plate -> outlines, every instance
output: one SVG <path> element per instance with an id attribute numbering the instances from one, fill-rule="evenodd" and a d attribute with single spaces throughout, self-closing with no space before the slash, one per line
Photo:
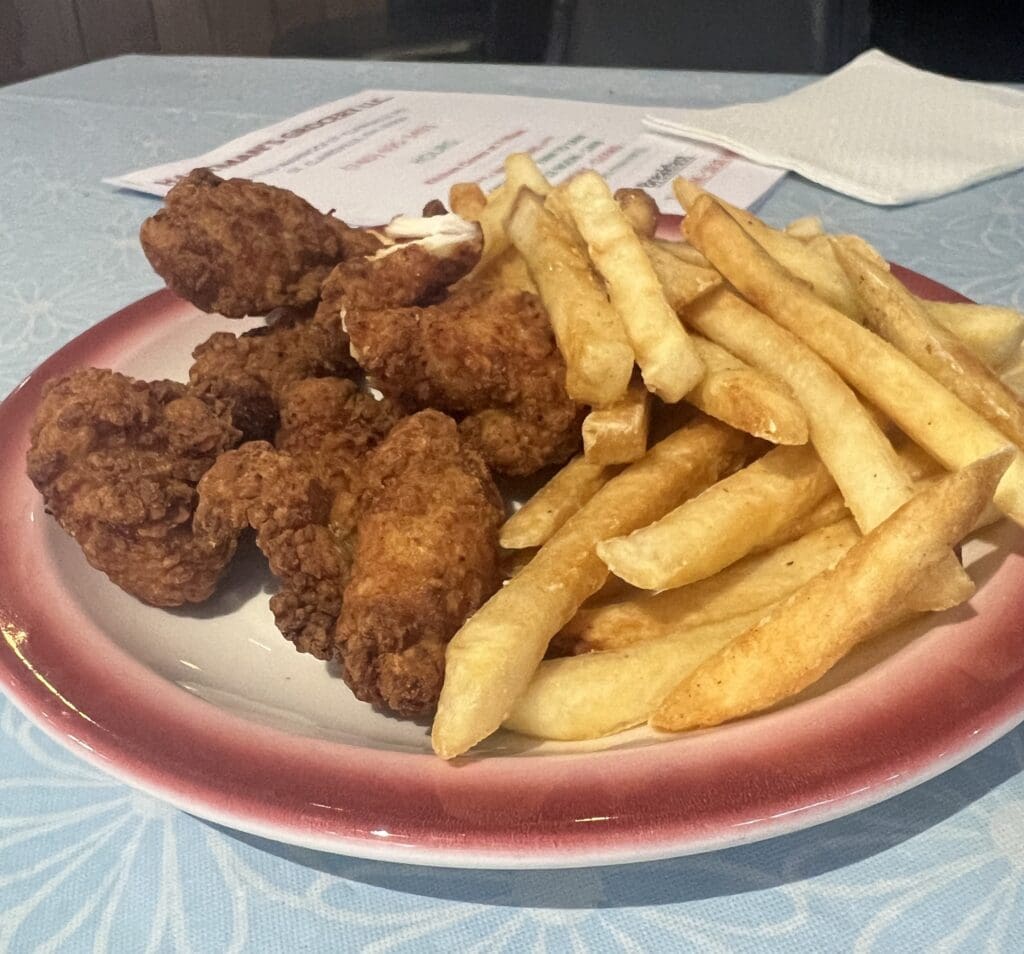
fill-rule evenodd
<path id="1" fill-rule="evenodd" d="M 169 611 L 143 606 L 96 573 L 48 516 L 23 471 L 29 428 L 45 380 L 85 365 L 112 367 L 140 377 L 185 377 L 192 346 L 220 327 L 237 331 L 246 325 L 206 316 L 163 290 L 102 321 L 50 358 L 0 406 L 0 427 L 6 451 L 0 463 L 0 626 L 0 679 L 14 702 L 49 734 L 104 771 L 204 818 L 277 841 L 368 858 L 435 865 L 502 868 L 580 866 L 657 859 L 758 840 L 822 822 L 880 801 L 956 764 L 1020 722 L 1024 714 L 1024 541 L 1018 529 L 1003 525 L 966 544 L 963 555 L 982 584 L 970 606 L 869 643 L 809 691 L 784 708 L 711 730 L 675 737 L 640 729 L 596 743 L 542 743 L 500 734 L 454 766 L 429 755 L 428 726 L 388 718 L 359 703 L 324 663 L 297 653 L 277 635 L 266 601 L 273 584 L 256 553 L 241 554 L 218 596 L 205 606 Z M 961 297 L 913 273 L 900 274 L 919 294 L 951 301 Z"/>

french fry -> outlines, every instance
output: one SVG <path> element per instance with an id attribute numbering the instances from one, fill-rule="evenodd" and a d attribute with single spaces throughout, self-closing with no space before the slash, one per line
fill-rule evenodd
<path id="1" fill-rule="evenodd" d="M 637 381 L 630 385 L 625 397 L 617 403 L 601 408 L 592 409 L 583 421 L 582 436 L 585 459 L 591 464 L 609 465 L 630 463 L 641 458 L 646 451 L 651 408 L 650 393 Z"/>
<path id="2" fill-rule="evenodd" d="M 706 413 L 736 428 L 777 444 L 802 444 L 808 441 L 807 416 L 791 391 L 779 378 L 756 370 L 716 343 L 698 335 L 690 336 L 705 366 L 705 377 L 686 397 L 687 401 Z M 693 294 L 694 284 L 693 272 L 704 273 L 704 268 L 695 269 L 688 263 L 682 262 L 654 243 L 645 243 L 645 249 L 670 304 L 685 320 L 687 307 L 700 295 Z"/>
<path id="3" fill-rule="evenodd" d="M 652 238 L 645 243 L 645 247 L 655 246 L 679 260 L 687 263 L 705 268 L 710 268 L 710 264 L 704 256 L 688 242 L 682 235 L 679 240 L 668 240 L 660 238 Z"/>
<path id="4" fill-rule="evenodd" d="M 574 637 L 580 650 L 613 650 L 764 608 L 786 597 L 814 576 L 833 565 L 861 536 L 852 519 L 847 516 L 772 549 L 751 555 L 709 578 L 681 587 L 654 594 L 644 594 L 593 608 L 583 607 L 563 630 L 563 634 Z M 847 513 L 840 500 L 839 514 Z"/>
<path id="5" fill-rule="evenodd" d="M 798 239 L 806 241 L 825 234 L 820 216 L 808 215 L 796 219 L 787 224 L 784 229 L 785 233 Z"/>
<path id="6" fill-rule="evenodd" d="M 485 271 L 478 275 L 476 281 L 481 285 L 499 289 L 529 292 L 537 295 L 537 289 L 524 259 L 514 247 L 510 247 L 492 261 Z"/>
<path id="7" fill-rule="evenodd" d="M 762 617 L 766 610 L 760 609 L 730 619 L 709 623 L 614 652 L 602 652 L 544 661 L 504 722 L 504 727 L 533 737 L 566 740 L 592 739 L 615 733 L 643 723 L 650 717 L 662 699 L 681 679 Z"/>
<path id="8" fill-rule="evenodd" d="M 613 197 L 637 234 L 648 239 L 653 238 L 657 228 L 660 213 L 656 201 L 646 192 L 641 189 L 620 188 L 616 190 Z"/>
<path id="9" fill-rule="evenodd" d="M 549 315 L 559 348 L 566 362 L 566 388 L 570 396 L 581 403 L 600 406 L 612 404 L 624 397 L 632 374 L 633 354 L 621 321 L 585 258 L 557 218 L 545 209 L 543 201 L 534 193 L 524 190 L 518 196 L 507 224 L 508 236 L 524 259 Z"/>
<path id="10" fill-rule="evenodd" d="M 879 268 L 848 245 L 835 242 L 836 255 L 862 299 L 865 324 L 892 344 L 1019 447 L 1024 446 L 1024 405 L 1010 389 L 954 335 L 932 321 L 922 304 L 890 273 Z"/>
<path id="11" fill-rule="evenodd" d="M 859 320 L 859 299 L 827 242 L 806 242 L 771 227 L 751 213 L 718 199 L 684 179 L 676 179 L 673 183 L 675 193 L 689 215 L 697 201 L 703 196 L 711 199 L 743 229 L 745 233 L 781 266 L 809 285 L 814 292 L 834 307 L 855 320 Z"/>
<path id="12" fill-rule="evenodd" d="M 507 549 L 520 549 L 541 546 L 617 472 L 618 468 L 589 463 L 583 456 L 576 456 L 502 525 L 499 538 L 500 545 Z"/>
<path id="13" fill-rule="evenodd" d="M 1007 438 L 893 346 L 832 308 L 782 268 L 740 229 L 735 222 L 709 199 L 700 198 L 687 218 L 687 227 L 695 243 L 744 296 L 811 347 L 916 442 L 951 471 L 1006 446 Z M 994 500 L 1001 510 L 1019 523 L 1024 523 L 1024 458 L 1019 451 L 998 486 Z"/>
<path id="14" fill-rule="evenodd" d="M 639 239 L 616 203 L 603 179 L 594 172 L 582 172 L 566 184 L 566 196 L 576 225 L 587 244 L 591 260 L 605 281 L 611 302 L 622 321 L 647 388 L 668 403 L 675 403 L 697 384 L 705 371 L 683 326 L 667 302 Z"/>
<path id="15" fill-rule="evenodd" d="M 686 401 L 711 416 L 747 433 L 779 445 L 805 445 L 809 438 L 807 416 L 786 385 L 782 382 L 750 367 L 713 342 L 695 333 L 691 339 L 706 368 L 705 378 L 686 396 Z"/>
<path id="16" fill-rule="evenodd" d="M 463 182 L 453 184 L 449 191 L 449 205 L 452 211 L 467 221 L 478 222 L 487 204 L 487 198 L 480 186 L 476 183 Z"/>
<path id="17" fill-rule="evenodd" d="M 712 267 L 697 265 L 676 256 L 666 249 L 663 245 L 672 243 L 662 243 L 652 239 L 642 239 L 641 244 L 654 270 L 666 299 L 672 309 L 678 314 L 693 301 L 722 284 L 722 277 Z"/>
<path id="18" fill-rule="evenodd" d="M 500 726 L 531 679 L 552 637 L 566 624 L 586 598 L 600 589 L 609 572 L 594 550 L 599 542 L 651 522 L 689 495 L 696 494 L 743 461 L 750 448 L 749 438 L 707 418 L 691 423 L 658 443 L 642 458 L 607 483 L 546 542 L 531 562 L 484 604 L 458 631 L 447 647 L 445 677 L 432 730 L 433 750 L 447 760 L 463 753 Z"/>
<path id="19" fill-rule="evenodd" d="M 662 702 L 650 722 L 655 728 L 677 731 L 716 725 L 772 706 L 812 684 L 859 642 L 876 633 L 904 610 L 907 597 L 926 572 L 972 528 L 1015 455 L 1008 446 L 927 487 L 859 542 L 833 568 L 818 575 L 751 628 L 692 671 Z"/>
<path id="20" fill-rule="evenodd" d="M 551 186 L 528 154 L 510 154 L 504 161 L 506 177 L 504 183 L 489 196 L 485 207 L 480 213 L 477 220 L 481 228 L 483 239 L 483 247 L 480 259 L 474 269 L 460 281 L 465 283 L 482 273 L 509 248 L 510 240 L 506 230 L 506 222 L 520 192 L 524 188 L 542 196 L 550 190 Z"/>
<path id="21" fill-rule="evenodd" d="M 861 529 L 866 531 L 882 521 L 912 495 L 911 484 L 895 452 L 878 425 L 842 379 L 802 342 L 777 325 L 766 315 L 723 288 L 697 301 L 683 316 L 693 328 L 763 372 L 781 379 L 791 390 L 807 415 L 811 442 L 834 479 Z"/>
<path id="22" fill-rule="evenodd" d="M 971 303 L 953 303 L 925 301 L 924 305 L 931 319 L 957 336 L 974 354 L 991 368 L 1002 369 L 1012 361 L 1019 351 L 1024 338 L 1024 315 L 1012 308 L 997 306 L 978 305 Z"/>
<path id="23" fill-rule="evenodd" d="M 597 553 L 615 575 L 644 590 L 659 590 L 682 586 L 707 578 L 741 559 L 783 527 L 810 511 L 836 484 L 810 445 L 799 447 L 779 447 L 666 514 L 663 518 L 626 536 L 615 537 L 598 544 Z"/>
<path id="24" fill-rule="evenodd" d="M 828 494 L 807 513 L 784 525 L 760 543 L 752 552 L 757 553 L 786 544 L 824 527 L 829 526 L 851 515 L 839 492 Z M 920 489 L 924 482 L 934 478 L 943 470 L 936 462 L 915 445 L 908 442 L 899 448 L 897 452 L 906 474 L 914 483 L 915 489 Z"/>

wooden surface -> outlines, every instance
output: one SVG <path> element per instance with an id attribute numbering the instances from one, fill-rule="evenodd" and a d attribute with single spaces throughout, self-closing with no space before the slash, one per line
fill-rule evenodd
<path id="1" fill-rule="evenodd" d="M 0 85 L 94 60 L 127 53 L 144 53 L 268 55 L 275 40 L 295 29 L 350 18 L 386 18 L 387 0 L 0 0 Z"/>

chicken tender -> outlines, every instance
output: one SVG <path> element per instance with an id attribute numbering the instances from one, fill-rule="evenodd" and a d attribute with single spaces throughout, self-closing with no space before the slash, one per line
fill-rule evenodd
<path id="1" fill-rule="evenodd" d="M 192 390 L 205 400 L 222 401 L 230 408 L 233 422 L 247 440 L 272 440 L 279 424 L 279 403 L 284 389 L 293 382 L 312 377 L 346 376 L 357 369 L 349 354 L 349 344 L 339 316 L 311 320 L 292 310 L 283 309 L 273 315 L 267 325 L 236 336 L 228 332 L 216 332 L 193 351 L 194 362 L 188 374 Z"/>
<path id="2" fill-rule="evenodd" d="M 296 458 L 276 450 L 269 442 L 250 442 L 221 456 L 199 482 L 199 502 L 195 518 L 197 531 L 211 538 L 236 540 L 243 530 L 250 527 L 256 531 L 256 544 L 269 560 L 271 570 L 282 583 L 270 602 L 279 630 L 301 650 L 323 659 L 329 657 L 348 567 L 327 525 L 332 496 Z"/>
<path id="3" fill-rule="evenodd" d="M 366 454 L 382 440 L 403 415 L 401 409 L 390 400 L 379 401 L 349 380 L 334 378 L 313 378 L 292 383 L 283 389 L 280 411 L 281 424 L 274 443 L 278 449 L 297 458 L 332 496 L 329 526 L 342 549 L 349 547 L 357 516 L 360 471 Z"/>
<path id="4" fill-rule="evenodd" d="M 527 475 L 547 465 L 564 462 L 580 447 L 580 409 L 565 392 L 565 363 L 557 348 L 546 311 L 531 293 L 467 286 L 438 304 L 423 307 L 371 309 L 357 307 L 346 312 L 345 324 L 354 357 L 382 392 L 414 409 L 433 407 L 461 417 L 460 429 L 463 436 L 497 472 L 512 475 Z"/>
<path id="5" fill-rule="evenodd" d="M 359 309 L 377 309 L 427 304 L 441 299 L 449 286 L 471 270 L 479 258 L 481 245 L 477 242 L 458 242 L 433 250 L 415 243 L 394 246 L 373 257 L 347 261 L 337 266 L 324 283 L 316 317 L 320 321 L 336 320 L 346 312 Z"/>
<path id="6" fill-rule="evenodd" d="M 332 655 L 335 626 L 351 564 L 360 468 L 366 453 L 384 438 L 399 415 L 395 407 L 357 389 L 351 381 L 327 378 L 297 381 L 284 389 L 276 448 L 267 442 L 250 442 L 220 457 L 200 481 L 196 525 L 201 533 L 217 539 L 236 538 L 247 526 L 256 530 L 256 542 L 281 585 L 269 603 L 279 630 L 301 650 L 324 660 Z"/>
<path id="7" fill-rule="evenodd" d="M 463 622 L 499 585 L 497 532 L 505 514 L 502 502 L 482 458 L 460 438 L 455 422 L 437 411 L 424 411 L 400 422 L 367 460 L 355 558 L 337 630 L 337 652 L 344 678 L 359 699 L 404 716 L 423 715 L 433 710 L 442 686 L 445 646 Z"/>
<path id="8" fill-rule="evenodd" d="M 139 237 L 150 264 L 174 292 L 205 311 L 218 312 L 226 316 L 263 315 L 280 306 L 306 308 L 317 301 L 323 281 L 338 261 L 374 253 L 382 244 L 371 232 L 351 228 L 334 216 L 322 214 L 304 200 L 289 191 L 243 179 L 223 179 L 207 169 L 196 169 L 172 188 L 166 197 L 164 208 L 143 223 Z"/>
<path id="9" fill-rule="evenodd" d="M 89 563 L 126 591 L 147 603 L 167 607 L 208 599 L 235 548 L 233 539 L 192 533 L 197 483 L 219 454 L 234 446 L 240 438 L 225 408 L 205 403 L 189 393 L 184 385 L 169 381 L 143 382 L 106 370 L 88 368 L 49 383 L 34 421 L 27 461 L 28 475 L 42 495 L 47 509 L 79 544 Z"/>

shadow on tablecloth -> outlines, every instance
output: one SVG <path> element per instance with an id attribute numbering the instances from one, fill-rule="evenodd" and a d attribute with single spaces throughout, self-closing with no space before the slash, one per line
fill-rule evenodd
<path id="1" fill-rule="evenodd" d="M 251 848 L 277 856 L 296 865 L 348 881 L 422 897 L 499 906 L 559 909 L 591 909 L 667 905 L 771 889 L 866 863 L 887 853 L 913 852 L 916 870 L 928 869 L 924 858 L 949 856 L 950 841 L 989 827 L 992 798 L 977 806 L 976 802 L 1024 769 L 1024 728 L 1019 728 L 980 753 L 928 783 L 858 813 L 790 835 L 710 853 L 657 862 L 582 869 L 499 871 L 434 868 L 361 860 L 284 845 L 210 824 L 216 829 Z M 898 857 L 884 865 L 890 872 L 904 867 Z"/>

